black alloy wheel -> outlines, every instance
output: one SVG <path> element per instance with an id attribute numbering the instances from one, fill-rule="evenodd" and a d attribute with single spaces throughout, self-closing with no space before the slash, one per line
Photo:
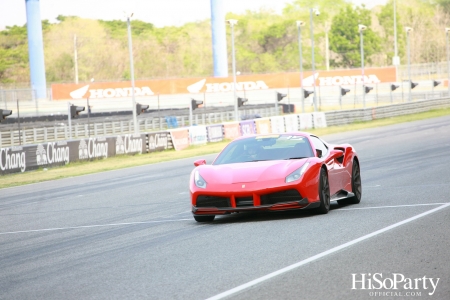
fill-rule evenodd
<path id="1" fill-rule="evenodd" d="M 328 179 L 327 172 L 322 168 L 320 172 L 319 193 L 320 203 L 320 207 L 316 208 L 316 212 L 320 214 L 326 214 L 329 212 L 330 206 L 330 192 L 329 183 Z"/>
<path id="2" fill-rule="evenodd" d="M 362 194 L 362 188 L 361 181 L 360 168 L 358 162 L 354 159 L 352 170 L 352 190 L 355 196 L 351 198 L 348 199 L 348 203 L 352 204 L 356 204 L 360 203 L 361 198 Z"/>
<path id="3" fill-rule="evenodd" d="M 207 215 L 205 216 L 194 216 L 194 219 L 198 222 L 211 222 L 215 219 L 215 215 Z"/>

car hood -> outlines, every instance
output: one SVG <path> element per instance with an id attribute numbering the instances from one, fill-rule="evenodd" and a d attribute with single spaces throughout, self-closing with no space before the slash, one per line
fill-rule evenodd
<path id="1" fill-rule="evenodd" d="M 307 160 L 307 158 L 303 159 L 291 160 L 284 160 L 264 161 L 228 164 L 222 165 L 205 165 L 197 168 L 200 174 L 208 184 L 226 184 L 245 183 L 270 180 L 279 179 L 283 179 L 291 173 L 302 166 Z"/>

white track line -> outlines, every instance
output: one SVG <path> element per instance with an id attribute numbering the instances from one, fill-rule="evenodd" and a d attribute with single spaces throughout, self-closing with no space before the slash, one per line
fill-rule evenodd
<path id="1" fill-rule="evenodd" d="M 334 211 L 353 210 L 357 210 L 374 209 L 393 208 L 407 207 L 426 206 L 440 205 L 449 204 L 447 203 L 428 203 L 424 204 L 417 204 L 405 205 L 387 206 L 369 207 L 351 208 L 339 208 L 332 210 Z"/>
<path id="2" fill-rule="evenodd" d="M 42 232 L 49 231 L 56 231 L 60 230 L 79 229 L 90 228 L 101 227 L 122 226 L 145 224 L 159 223 L 172 222 L 186 221 L 190 221 L 193 219 L 178 219 L 176 220 L 170 220 L 148 221 L 138 222 L 122 223 L 104 224 L 96 225 L 74 226 L 70 227 L 50 228 L 45 229 L 27 230 L 22 231 L 4 232 L 0 232 L 0 235 L 14 234 L 23 233 Z"/>
<path id="3" fill-rule="evenodd" d="M 381 229 L 356 239 L 333 248 L 291 265 L 266 275 L 229 290 L 209 298 L 206 300 L 215 300 L 222 299 L 226 297 L 234 294 L 265 281 L 290 271 L 304 265 L 341 250 L 363 241 L 400 226 L 418 219 L 448 207 L 450 206 L 450 202 L 446 204 L 438 207 L 428 211 L 407 219 Z"/>

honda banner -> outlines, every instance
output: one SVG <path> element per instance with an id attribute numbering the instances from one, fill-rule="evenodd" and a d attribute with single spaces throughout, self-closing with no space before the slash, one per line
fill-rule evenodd
<path id="1" fill-rule="evenodd" d="M 223 78 L 210 77 L 206 78 L 190 78 L 155 80 L 135 80 L 135 97 L 156 95 L 179 94 L 217 93 L 233 91 L 233 77 L 227 77 Z M 388 67 L 384 68 L 365 68 L 363 79 L 360 69 L 351 69 L 327 71 L 307 72 L 303 72 L 303 86 L 336 86 L 362 84 L 372 84 L 390 82 L 396 82 L 396 72 L 395 67 Z M 131 97 L 132 93 L 131 81 L 122 81 L 120 82 L 97 82 L 81 84 L 52 84 L 52 96 L 53 100 L 91 99 L 105 99 Z M 292 72 L 288 73 L 244 75 L 240 75 L 236 84 L 236 90 L 241 91 L 263 90 L 281 88 L 296 88 L 300 87 L 299 76 L 297 72 Z"/>

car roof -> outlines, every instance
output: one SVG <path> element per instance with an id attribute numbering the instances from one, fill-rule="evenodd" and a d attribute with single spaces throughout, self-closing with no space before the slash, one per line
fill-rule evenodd
<path id="1" fill-rule="evenodd" d="M 261 137 L 272 137 L 276 135 L 291 135 L 307 137 L 311 136 L 311 134 L 307 132 L 303 132 L 298 131 L 294 132 L 278 133 L 259 134 L 248 135 L 239 137 L 236 139 L 234 140 L 240 140 L 248 138 Z"/>

